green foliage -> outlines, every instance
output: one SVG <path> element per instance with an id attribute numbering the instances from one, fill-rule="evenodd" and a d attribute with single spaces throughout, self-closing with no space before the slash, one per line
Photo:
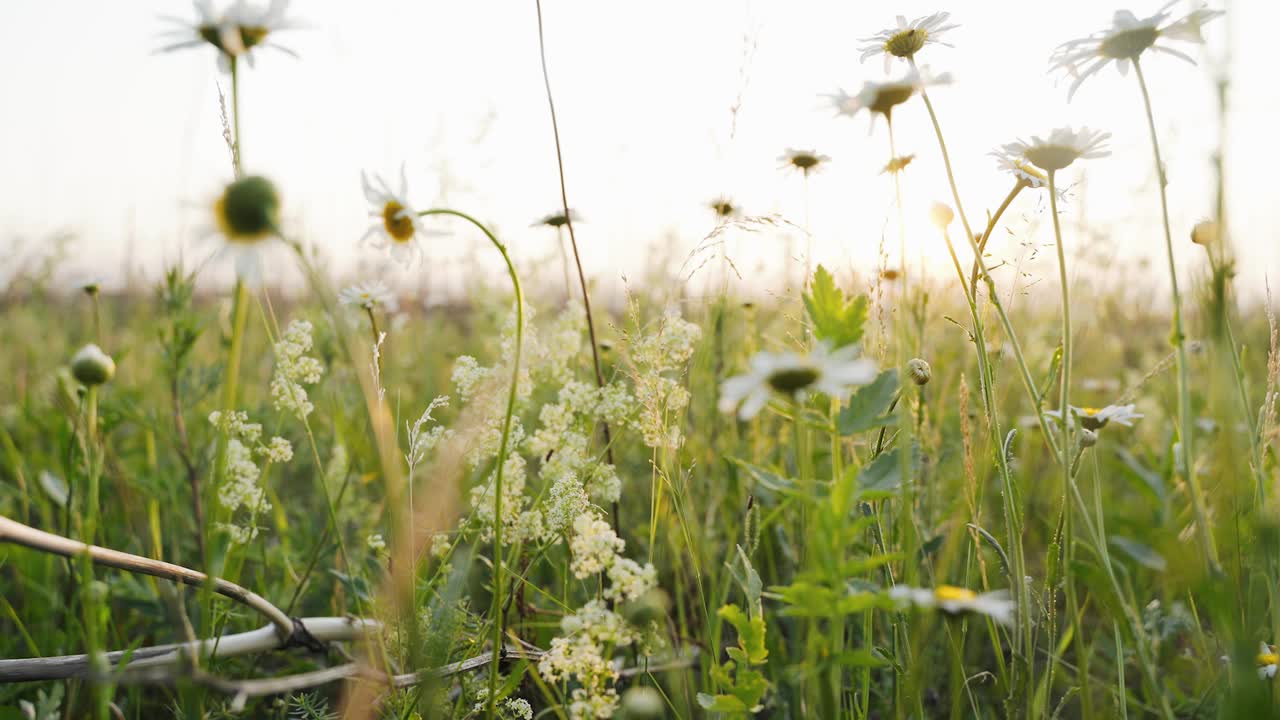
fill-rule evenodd
<path id="1" fill-rule="evenodd" d="M 868 312 L 868 300 L 865 294 L 847 298 L 842 290 L 835 285 L 834 277 L 820 264 L 813 277 L 808 291 L 803 296 L 804 304 L 812 326 L 815 337 L 830 344 L 831 348 L 839 348 L 860 342 L 863 338 Z"/>
<path id="2" fill-rule="evenodd" d="M 846 436 L 891 424 L 896 420 L 889 411 L 899 390 L 898 374 L 896 369 L 888 369 L 880 373 L 873 382 L 858 389 L 851 397 L 848 404 L 838 413 L 837 426 L 839 433 Z"/>

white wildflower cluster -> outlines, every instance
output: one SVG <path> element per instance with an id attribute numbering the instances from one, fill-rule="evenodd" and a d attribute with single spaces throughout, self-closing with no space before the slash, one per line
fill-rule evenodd
<path id="1" fill-rule="evenodd" d="M 677 312 L 669 311 L 660 322 L 654 333 L 636 338 L 631 343 L 628 361 L 639 413 L 634 425 L 641 433 L 647 446 L 655 448 L 676 449 L 684 443 L 679 420 L 689 402 L 690 394 L 679 380 L 702 332 L 698 326 L 681 318 Z"/>
<path id="2" fill-rule="evenodd" d="M 292 446 L 285 438 L 273 437 L 265 444 L 261 443 L 262 429 L 261 424 L 249 422 L 247 413 L 243 411 L 220 412 L 210 412 L 208 419 L 215 429 L 228 435 L 223 478 L 217 490 L 218 504 L 230 516 L 242 509 L 248 511 L 252 517 L 271 508 L 263 488 L 258 485 L 261 471 L 254 459 L 255 452 L 269 463 L 286 463 L 293 458 Z M 219 521 L 216 526 L 230 536 L 234 543 L 243 544 L 256 538 L 258 530 L 252 521 L 245 526 Z"/>
<path id="3" fill-rule="evenodd" d="M 575 576 L 580 579 L 603 572 L 612 564 L 617 554 L 623 550 L 626 542 L 618 537 L 609 524 L 591 513 L 584 513 L 575 520 L 573 528 L 574 532 L 570 545 L 573 558 L 571 568 Z"/>
<path id="4" fill-rule="evenodd" d="M 312 346 L 312 324 L 304 320 L 295 320 L 290 322 L 281 338 L 274 345 L 276 368 L 269 389 L 276 409 L 288 412 L 300 419 L 305 419 L 314 409 L 304 386 L 319 382 L 324 369 L 317 359 L 307 355 Z"/>
<path id="5" fill-rule="evenodd" d="M 533 712 L 531 704 L 523 698 L 507 698 L 495 704 L 496 716 L 502 720 L 532 720 Z M 472 710 L 480 717 L 487 711 L 488 687 L 479 687 L 475 693 L 476 700 Z"/>
<path id="6" fill-rule="evenodd" d="M 525 509 L 529 500 L 524 491 L 527 483 L 527 465 L 524 457 L 513 451 L 507 457 L 503 467 L 502 510 L 502 522 L 506 540 L 514 542 L 537 540 L 544 535 L 544 524 L 541 511 L 536 509 Z M 472 520 L 479 524 L 481 540 L 491 540 L 495 515 L 495 497 L 496 472 L 492 472 L 485 483 L 472 489 L 470 496 L 472 511 Z"/>
<path id="7" fill-rule="evenodd" d="M 568 476 L 572 476 L 585 487 L 588 495 L 595 502 L 605 505 L 619 501 L 621 481 L 614 466 L 602 461 L 590 451 L 590 435 L 600 420 L 616 427 L 625 422 L 632 403 L 628 389 L 620 383 L 611 383 L 602 388 L 580 381 L 570 380 L 561 387 L 557 403 L 542 406 L 539 417 L 540 427 L 528 440 L 527 447 L 531 453 L 543 459 L 540 476 L 554 487 L 565 483 Z M 561 522 L 556 529 L 563 530 L 565 523 Z M 563 520 L 576 517 L 575 513 Z"/>
<path id="8" fill-rule="evenodd" d="M 653 565 L 647 563 L 643 566 L 631 559 L 618 557 L 608 569 L 607 573 L 610 583 L 604 592 L 604 598 L 625 602 L 637 599 L 657 586 L 657 573 Z"/>
<path id="9" fill-rule="evenodd" d="M 366 539 L 366 545 L 370 551 L 376 554 L 380 554 L 386 550 L 387 544 L 382 534 L 378 533 L 372 533 Z"/>
<path id="10" fill-rule="evenodd" d="M 549 649 L 539 662 L 539 672 L 548 683 L 575 679 L 580 686 L 573 691 L 568 709 L 570 719 L 612 718 L 617 711 L 618 699 L 616 691 L 612 686 L 617 679 L 618 672 L 609 659 L 613 648 L 630 646 L 640 640 L 640 635 L 620 616 L 598 600 L 592 600 L 576 613 L 565 617 L 561 623 L 562 636 L 553 639 Z"/>

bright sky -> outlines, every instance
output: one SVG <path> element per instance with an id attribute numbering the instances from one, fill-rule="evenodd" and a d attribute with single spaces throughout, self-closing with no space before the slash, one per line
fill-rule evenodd
<path id="1" fill-rule="evenodd" d="M 919 59 L 957 81 L 933 92 L 971 220 L 979 225 L 1012 185 L 984 153 L 999 144 L 1071 123 L 1112 131 L 1112 157 L 1086 162 L 1088 184 L 1076 185 L 1064 215 L 1078 277 L 1102 263 L 1113 281 L 1134 277 L 1108 259 L 1153 258 L 1157 286 L 1164 261 L 1147 137 L 1136 80 L 1107 68 L 1067 103 L 1066 85 L 1045 72 L 1054 46 L 1110 25 L 1113 2 L 954 2 L 948 7 L 912 0 L 895 3 L 545 0 L 547 40 L 572 206 L 584 215 L 577 229 L 587 270 L 606 289 L 643 278 L 645 267 L 668 255 L 670 273 L 715 225 L 706 203 L 723 192 L 750 215 L 779 214 L 799 226 L 807 224 L 801 177 L 779 170 L 776 158 L 788 147 L 813 148 L 834 158 L 827 171 L 810 178 L 807 203 L 816 260 L 841 268 L 873 273 L 882 234 L 896 264 L 891 181 L 879 172 L 889 153 L 883 122 L 868 135 L 868 118 L 836 118 L 818 95 L 883 77 L 879 58 L 859 65 L 857 39 L 892 25 L 896 12 L 914 17 L 945 8 L 961 26 L 946 37 L 956 48 L 929 46 Z M 523 274 L 555 280 L 561 272 L 553 232 L 529 224 L 559 207 L 556 164 L 540 69 L 533 1 L 417 3 L 296 0 L 290 13 L 306 26 L 278 36 L 301 60 L 265 49 L 243 79 L 242 124 L 246 168 L 273 178 L 284 194 L 288 229 L 332 257 L 346 278 L 377 276 L 408 287 L 429 276 L 434 287 L 465 288 L 469 279 L 450 272 L 467 254 L 491 254 L 471 231 L 431 240 L 428 264 L 407 271 L 356 245 L 368 224 L 359 170 L 392 176 L 407 162 L 412 202 L 425 207 L 438 198 L 490 222 L 512 248 Z M 230 175 L 214 83 L 230 88 L 209 47 L 158 56 L 163 14 L 195 17 L 186 2 L 15 1 L 0 7 L 0 159 L 0 249 L 29 257 L 60 230 L 77 232 L 71 270 L 96 270 L 118 285 L 126 259 L 150 274 L 179 255 L 198 262 L 215 247 L 196 241 L 208 202 Z M 1280 95 L 1268 55 L 1280 12 L 1274 0 L 1233 0 L 1227 18 L 1210 24 L 1198 69 L 1165 55 L 1145 63 L 1165 152 L 1177 253 L 1190 265 L 1203 259 L 1186 232 L 1213 208 L 1210 156 L 1219 132 L 1209 70 L 1231 37 L 1232 102 L 1227 151 L 1230 223 L 1243 256 L 1242 282 L 1255 289 L 1280 271 L 1280 209 L 1273 183 Z M 945 249 L 924 218 L 930 202 L 951 199 L 923 104 L 915 99 L 898 112 L 898 151 L 918 156 L 903 177 L 910 259 L 949 273 Z M 1023 245 L 1051 242 L 1042 193 L 1024 195 L 1006 217 L 1017 238 L 1001 232 L 992 242 L 998 258 L 1023 261 L 1030 280 L 1057 274 L 1046 253 L 1028 263 Z M 804 240 L 772 232 L 727 234 L 737 266 L 760 282 L 777 279 L 787 246 L 801 253 Z M 1134 13 L 1152 15 L 1159 5 L 1143 0 Z M 228 278 L 225 266 L 207 275 L 209 284 Z M 1087 214 L 1092 239 L 1075 225 Z"/>

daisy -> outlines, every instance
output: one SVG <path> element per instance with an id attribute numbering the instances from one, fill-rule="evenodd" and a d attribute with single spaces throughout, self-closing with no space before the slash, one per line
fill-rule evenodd
<path id="1" fill-rule="evenodd" d="M 570 208 L 567 215 L 562 211 L 554 212 L 540 219 L 532 225 L 533 227 L 542 226 L 557 228 L 563 227 L 570 222 L 578 222 L 582 219 L 575 209 Z"/>
<path id="2" fill-rule="evenodd" d="M 1141 54 L 1148 49 L 1172 55 L 1194 64 L 1194 60 L 1182 52 L 1158 43 L 1163 38 L 1203 44 L 1200 28 L 1206 22 L 1224 13 L 1200 6 L 1181 18 L 1171 21 L 1169 9 L 1175 4 L 1174 0 L 1165 5 L 1156 14 L 1141 20 L 1127 10 L 1119 10 L 1114 13 L 1112 26 L 1084 38 L 1065 42 L 1051 56 L 1051 70 L 1063 70 L 1075 79 L 1069 90 L 1069 99 L 1086 79 L 1113 61 L 1122 75 L 1127 74 L 1130 62 L 1137 62 Z"/>
<path id="3" fill-rule="evenodd" d="M 778 157 L 778 161 L 784 169 L 789 167 L 799 171 L 805 175 L 820 169 L 823 164 L 830 161 L 830 157 L 816 152 L 816 150 L 806 150 L 787 148 L 783 155 Z"/>
<path id="4" fill-rule="evenodd" d="M 908 23 L 905 17 L 900 15 L 896 17 L 897 26 L 860 40 L 867 44 L 859 48 L 862 52 L 859 62 L 865 62 L 868 58 L 884 53 L 884 72 L 889 74 L 892 61 L 894 57 L 909 60 L 927 44 L 936 44 L 951 47 L 953 46 L 938 39 L 942 34 L 959 26 L 945 24 L 949 18 L 949 12 L 939 12 L 931 15 L 915 19 Z"/>
<path id="5" fill-rule="evenodd" d="M 872 360 L 855 358 L 857 348 L 851 345 L 832 352 L 823 345 L 818 345 L 809 356 L 802 356 L 793 352 L 775 353 L 761 352 L 752 357 L 750 370 L 747 374 L 730 378 L 721 385 L 720 411 L 731 412 L 737 408 L 739 420 L 748 420 L 756 415 L 768 402 L 775 392 L 801 401 L 811 393 L 819 393 L 838 398 L 848 393 L 852 387 L 872 382 L 877 374 L 877 367 Z"/>
<path id="6" fill-rule="evenodd" d="M 344 305 L 356 307 L 366 310 L 371 310 L 381 307 L 390 313 L 394 313 L 398 308 L 398 302 L 393 292 L 379 279 L 353 285 L 343 289 L 339 294 L 339 302 Z"/>
<path id="7" fill-rule="evenodd" d="M 893 158 L 883 167 L 880 174 L 896 174 L 902 172 L 916 158 L 913 153 Z"/>
<path id="8" fill-rule="evenodd" d="M 710 202 L 708 206 L 713 210 L 718 217 L 726 219 L 737 215 L 739 211 L 729 198 L 722 196 Z"/>
<path id="9" fill-rule="evenodd" d="M 252 67 L 253 61 L 252 50 L 259 47 L 270 47 L 296 57 L 294 52 L 269 40 L 273 33 L 294 27 L 294 23 L 285 17 L 290 0 L 273 0 L 265 7 L 255 7 L 242 0 L 237 0 L 220 12 L 215 10 L 210 0 L 196 0 L 193 4 L 197 17 L 194 22 L 176 17 L 163 17 L 162 19 L 179 26 L 162 34 L 176 41 L 162 48 L 158 52 L 169 52 L 209 44 L 217 50 L 219 66 L 224 72 L 229 72 L 232 60 L 243 56 Z"/>
<path id="10" fill-rule="evenodd" d="M 1012 626 L 1015 604 L 1004 589 L 980 594 L 968 589 L 949 585 L 941 585 L 932 589 L 895 586 L 889 592 L 889 597 L 898 602 L 926 609 L 937 608 L 948 614 L 955 615 L 975 613 L 988 616 L 1001 625 Z"/>
<path id="11" fill-rule="evenodd" d="M 371 225 L 361 239 L 362 243 L 369 240 L 375 248 L 389 248 L 394 259 L 406 265 L 422 252 L 416 236 L 427 233 L 418 214 L 407 202 L 408 189 L 404 163 L 401 165 L 399 192 L 393 192 L 388 184 L 378 175 L 373 176 L 376 186 L 370 182 L 368 175 L 362 171 L 361 175 L 364 195 L 371 206 L 369 216 L 379 220 Z"/>
<path id="12" fill-rule="evenodd" d="M 1020 139 L 1015 142 L 1001 146 L 1003 153 L 1014 159 L 1020 158 L 1049 173 L 1068 167 L 1077 159 L 1088 159 L 1104 157 L 1110 154 L 1105 145 L 1110 133 L 1093 130 L 1082 126 L 1078 131 L 1067 127 L 1053 129 L 1046 140 L 1034 135 L 1029 142 Z"/>
<path id="13" fill-rule="evenodd" d="M 1109 405 L 1102 408 L 1071 406 L 1073 416 L 1079 419 L 1083 428 L 1090 430 L 1099 430 L 1112 421 L 1131 428 L 1134 420 L 1143 418 L 1144 414 L 1135 412 L 1135 404 L 1126 405 Z M 1061 420 L 1062 414 L 1060 410 L 1046 411 L 1044 414 Z"/>
<path id="14" fill-rule="evenodd" d="M 1280 654 L 1277 654 L 1275 646 L 1269 645 L 1265 643 L 1260 643 L 1259 649 L 1259 653 L 1256 658 L 1259 678 L 1268 679 L 1274 678 L 1280 668 Z"/>
<path id="15" fill-rule="evenodd" d="M 842 89 L 831 95 L 827 96 L 835 107 L 836 114 L 854 117 L 864 108 L 873 114 L 878 114 L 890 117 L 894 107 L 909 100 L 916 92 L 930 86 L 951 83 L 950 73 L 946 73 L 936 76 L 931 75 L 926 67 L 910 69 L 902 78 L 881 82 L 867 81 L 856 95 L 849 95 Z"/>
<path id="16" fill-rule="evenodd" d="M 1017 181 L 1026 187 L 1035 188 L 1047 187 L 1048 181 L 1047 175 L 1023 156 L 1002 149 L 993 151 L 988 154 L 996 158 L 996 163 L 999 168 L 1014 175 Z"/>
<path id="17" fill-rule="evenodd" d="M 212 205 L 212 223 L 207 225 L 201 235 L 203 239 L 220 239 L 223 244 L 217 256 L 233 258 L 238 278 L 252 286 L 259 284 L 262 275 L 261 255 L 270 237 L 278 233 L 280 200 L 275 186 L 268 179 L 258 176 L 248 176 L 228 184 Z"/>

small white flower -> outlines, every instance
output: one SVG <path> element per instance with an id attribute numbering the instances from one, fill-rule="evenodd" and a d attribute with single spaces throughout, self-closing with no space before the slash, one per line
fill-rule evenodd
<path id="1" fill-rule="evenodd" d="M 1135 403 L 1125 405 L 1110 405 L 1100 408 L 1071 406 L 1073 416 L 1079 419 L 1082 427 L 1088 430 L 1099 430 L 1111 422 L 1132 427 L 1133 421 L 1145 417 L 1142 413 L 1135 412 Z M 1061 420 L 1062 415 L 1061 410 L 1045 411 L 1045 415 Z"/>
<path id="2" fill-rule="evenodd" d="M 1088 159 L 1104 157 L 1110 154 L 1105 145 L 1111 134 L 1084 127 L 1077 130 L 1067 127 L 1053 129 L 1047 138 L 1033 136 L 1029 142 L 1021 139 L 1002 146 L 1001 150 L 1010 157 L 1025 159 L 1046 172 L 1053 172 L 1067 167 L 1078 159 Z"/>
<path id="3" fill-rule="evenodd" d="M 1202 5 L 1183 17 L 1169 21 L 1169 10 L 1178 0 L 1172 0 L 1150 17 L 1139 19 L 1129 10 L 1119 10 L 1114 13 L 1112 26 L 1087 37 L 1066 42 L 1057 49 L 1051 58 L 1051 70 L 1063 70 L 1074 79 L 1068 94 L 1069 100 L 1086 79 L 1113 61 L 1122 75 L 1127 74 L 1130 62 L 1135 60 L 1147 49 L 1168 54 L 1195 64 L 1191 56 L 1157 42 L 1163 38 L 1203 44 L 1200 28 L 1206 22 L 1224 13 L 1207 9 Z"/>
<path id="4" fill-rule="evenodd" d="M 930 86 L 948 84 L 952 81 L 949 72 L 935 76 L 930 74 L 926 65 L 919 68 L 911 68 L 902 78 L 881 82 L 867 81 L 856 95 L 850 95 L 842 89 L 833 94 L 826 96 L 834 106 L 837 115 L 853 117 L 864 109 L 872 113 L 874 127 L 874 115 L 878 114 L 890 117 L 894 107 L 909 100 L 915 93 Z"/>
<path id="5" fill-rule="evenodd" d="M 366 539 L 366 545 L 370 551 L 376 554 L 379 554 L 386 550 L 387 544 L 381 533 L 372 533 Z"/>
<path id="6" fill-rule="evenodd" d="M 426 235 L 426 230 L 418 214 L 407 200 L 408 189 L 405 165 L 401 164 L 399 190 L 395 193 L 383 178 L 375 174 L 371 183 L 368 174 L 362 171 L 361 176 L 364 195 L 370 204 L 369 217 L 378 219 L 368 229 L 360 242 L 369 241 L 375 248 L 389 248 L 394 259 L 406 265 L 421 254 L 421 248 L 417 240 L 419 234 Z"/>
<path id="7" fill-rule="evenodd" d="M 746 374 L 730 378 L 721 385 L 720 411 L 731 412 L 737 407 L 739 420 L 747 420 L 755 416 L 768 402 L 774 392 L 802 399 L 812 393 L 818 393 L 841 399 L 852 387 L 870 382 L 877 376 L 877 367 L 873 361 L 854 357 L 857 349 L 852 345 L 830 353 L 824 345 L 818 345 L 809 356 L 802 356 L 792 352 L 776 353 L 761 352 L 752 358 L 750 371 Z"/>
<path id="8" fill-rule="evenodd" d="M 795 169 L 805 175 L 820 170 L 823 164 L 830 161 L 830 157 L 811 149 L 797 149 L 788 147 L 782 155 L 778 157 L 778 161 L 784 169 L 789 168 Z"/>
<path id="9" fill-rule="evenodd" d="M 250 176 L 237 179 L 226 185 L 219 196 L 211 204 L 212 212 L 208 222 L 198 232 L 198 238 L 203 241 L 221 241 L 215 257 L 233 259 L 238 279 L 252 286 L 260 284 L 262 277 L 262 254 L 271 238 L 279 232 L 280 197 L 275 185 L 262 176 Z"/>
<path id="10" fill-rule="evenodd" d="M 884 72 L 889 74 L 893 58 L 910 59 L 927 44 L 937 44 L 952 48 L 949 43 L 943 42 L 937 39 L 944 33 L 959 26 L 954 24 L 948 25 L 949 13 L 939 12 L 909 21 L 902 15 L 896 16 L 896 27 L 884 30 L 872 36 L 859 40 L 866 44 L 859 48 L 862 52 L 859 62 L 864 62 L 869 58 L 879 54 L 884 54 Z"/>
<path id="11" fill-rule="evenodd" d="M 1280 668 L 1280 655 L 1277 654 L 1275 646 L 1269 645 L 1264 642 L 1259 645 L 1259 653 L 1256 659 L 1259 677 L 1263 679 L 1269 679 L 1274 678 Z"/>
<path id="12" fill-rule="evenodd" d="M 922 588 L 914 588 L 900 585 L 892 588 L 889 592 L 889 597 L 897 602 L 927 609 L 937 608 L 948 614 L 960 614 L 975 613 L 985 615 L 1005 626 L 1012 625 L 1015 606 L 1006 590 L 999 590 L 980 594 L 968 589 L 949 585 L 941 585 L 932 589 Z"/>
<path id="13" fill-rule="evenodd" d="M 271 38 L 273 33 L 295 27 L 296 23 L 285 17 L 290 0 L 272 0 L 266 7 L 249 5 L 245 0 L 237 0 L 220 12 L 215 10 L 211 0 L 196 0 L 193 4 L 197 16 L 194 21 L 168 16 L 161 18 L 177 26 L 161 35 L 170 40 L 170 44 L 160 48 L 159 52 L 169 52 L 209 44 L 217 50 L 219 67 L 225 72 L 229 72 L 231 59 L 242 57 L 252 66 L 253 60 L 252 49 L 269 47 L 296 57 L 294 52 L 275 43 Z"/>
<path id="14" fill-rule="evenodd" d="M 398 310 L 398 302 L 393 292 L 379 279 L 356 284 L 343 289 L 339 294 L 339 302 L 344 305 L 370 310 L 380 307 L 390 314 Z"/>

